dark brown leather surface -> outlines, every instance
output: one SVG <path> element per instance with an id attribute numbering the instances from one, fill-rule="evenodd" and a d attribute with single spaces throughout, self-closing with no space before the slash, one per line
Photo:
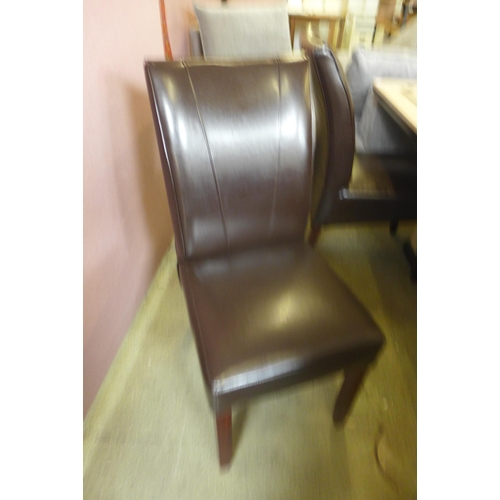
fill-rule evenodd
<path id="1" fill-rule="evenodd" d="M 302 381 L 340 369 L 355 361 L 373 359 L 384 342 L 382 334 L 363 307 L 320 257 L 303 241 L 310 201 L 313 147 L 310 70 L 308 60 L 240 64 L 176 63 L 146 63 L 145 68 L 174 229 L 180 274 L 203 374 L 215 410 L 219 411 L 240 399 Z"/>
<path id="2" fill-rule="evenodd" d="M 310 190 L 303 188 L 311 184 L 311 129 L 310 90 L 308 62 L 303 60 L 287 64 L 233 65 L 229 64 L 207 65 L 202 62 L 182 62 L 169 64 L 151 63 L 146 67 L 149 83 L 154 89 L 155 103 L 163 138 L 164 172 L 169 181 L 167 187 L 176 237 L 176 248 L 179 261 L 238 250 L 249 245 L 257 246 L 268 242 L 303 238 L 310 202 Z"/>
<path id="3" fill-rule="evenodd" d="M 319 86 L 314 93 L 323 95 L 326 115 L 326 131 L 319 127 L 324 138 L 328 143 L 328 155 L 315 156 L 311 224 L 316 227 L 329 223 L 342 222 L 386 220 L 417 219 L 417 153 L 404 156 L 372 155 L 355 154 L 355 133 L 354 110 L 346 77 L 340 64 L 333 53 L 321 40 L 311 33 L 303 32 L 301 36 L 301 46 L 309 58 L 316 74 L 313 84 Z"/>

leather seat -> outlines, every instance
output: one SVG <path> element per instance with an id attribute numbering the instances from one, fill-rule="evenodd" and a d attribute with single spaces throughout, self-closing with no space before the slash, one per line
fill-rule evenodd
<path id="1" fill-rule="evenodd" d="M 232 456 L 231 431 L 231 405 L 242 400 L 343 369 L 345 379 L 334 408 L 334 421 L 343 422 L 366 370 L 385 342 L 382 333 L 364 308 L 324 261 L 307 244 L 304 237 L 310 205 L 313 145 L 310 68 L 307 59 L 281 61 L 211 64 L 203 61 L 146 63 L 145 70 L 174 231 L 179 273 L 195 338 L 204 380 L 216 418 L 221 466 L 229 464 Z"/>
<path id="2" fill-rule="evenodd" d="M 201 362 L 205 379 L 210 388 L 214 410 L 219 411 L 242 399 L 290 385 L 290 377 L 302 381 L 343 367 L 350 356 L 354 362 L 361 357 L 372 358 L 377 354 L 382 339 L 378 328 L 341 281 L 331 271 L 327 264 L 301 241 L 269 248 L 265 247 L 195 262 L 187 262 L 180 265 L 180 273 L 183 286 L 189 293 L 187 304 L 192 324 L 204 323 L 203 330 L 195 329 L 199 350 L 204 353 Z"/>

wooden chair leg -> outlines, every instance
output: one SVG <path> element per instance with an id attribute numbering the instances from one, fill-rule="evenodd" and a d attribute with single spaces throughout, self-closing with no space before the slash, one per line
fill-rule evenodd
<path id="1" fill-rule="evenodd" d="M 390 233 L 391 235 L 395 235 L 396 233 L 399 221 L 397 220 L 393 221 L 390 221 Z"/>
<path id="2" fill-rule="evenodd" d="M 361 384 L 369 364 L 363 363 L 353 365 L 344 369 L 344 380 L 335 404 L 333 415 L 333 419 L 335 423 L 342 423 L 349 412 L 358 390 Z"/>
<path id="3" fill-rule="evenodd" d="M 315 245 L 319 237 L 321 230 L 321 226 L 318 227 L 312 228 L 311 228 L 308 239 L 310 246 L 314 248 Z"/>
<path id="4" fill-rule="evenodd" d="M 232 456 L 232 415 L 231 408 L 228 409 L 216 414 L 216 418 L 218 442 L 219 460 L 221 467 L 224 467 L 230 464 Z"/>

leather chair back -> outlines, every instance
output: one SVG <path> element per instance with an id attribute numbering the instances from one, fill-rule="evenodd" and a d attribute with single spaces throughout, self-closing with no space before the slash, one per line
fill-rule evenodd
<path id="1" fill-rule="evenodd" d="M 196 259 L 265 244 L 303 239 L 309 211 L 312 176 L 312 137 L 310 73 L 308 60 L 301 59 L 252 63 L 230 63 L 214 66 L 198 61 L 184 62 L 146 62 L 145 69 L 164 174 L 179 261 Z M 217 79 L 207 77 L 215 68 L 219 75 Z"/>

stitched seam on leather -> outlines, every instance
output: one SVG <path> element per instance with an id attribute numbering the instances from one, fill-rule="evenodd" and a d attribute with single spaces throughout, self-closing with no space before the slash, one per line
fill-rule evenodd
<path id="1" fill-rule="evenodd" d="M 155 105 L 156 119 L 157 124 L 160 131 L 161 140 L 166 161 L 167 161 L 168 167 L 174 198 L 175 204 L 177 208 L 176 212 L 178 222 L 180 230 L 181 236 L 183 259 L 187 258 L 186 257 L 186 250 L 183 225 L 181 216 L 180 215 L 179 203 L 177 194 L 176 185 L 173 178 L 170 159 L 169 158 L 168 151 L 165 142 L 164 133 L 163 128 L 161 122 L 157 99 L 154 90 L 150 68 L 147 68 L 149 84 L 152 90 L 153 101 Z"/>
<path id="2" fill-rule="evenodd" d="M 183 60 L 182 64 L 186 71 L 189 80 L 192 93 L 195 103 L 199 119 L 207 149 L 217 194 L 218 200 L 226 242 L 226 249 L 229 253 L 229 245 L 227 231 L 220 193 L 219 185 L 215 169 L 215 167 L 211 150 L 209 143 L 205 125 L 201 114 L 197 97 L 192 79 L 188 67 Z"/>
<path id="3" fill-rule="evenodd" d="M 279 93 L 278 98 L 278 154 L 276 171 L 275 175 L 273 197 L 272 203 L 270 223 L 269 230 L 269 239 L 271 239 L 274 227 L 275 215 L 275 208 L 277 193 L 277 188 L 280 168 L 281 156 L 281 146 L 282 124 L 282 106 L 281 83 L 281 72 L 280 61 L 276 59 L 278 66 L 277 65 L 278 73 L 278 89 Z"/>

